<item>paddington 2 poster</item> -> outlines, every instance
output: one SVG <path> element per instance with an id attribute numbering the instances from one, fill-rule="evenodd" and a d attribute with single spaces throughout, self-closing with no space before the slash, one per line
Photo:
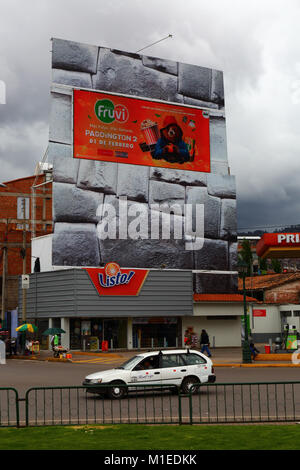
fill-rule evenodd
<path id="1" fill-rule="evenodd" d="M 74 158 L 86 159 L 179 169 L 204 172 L 210 172 L 209 115 L 207 111 L 197 108 L 119 95 L 82 90 L 73 90 L 73 154 Z"/>

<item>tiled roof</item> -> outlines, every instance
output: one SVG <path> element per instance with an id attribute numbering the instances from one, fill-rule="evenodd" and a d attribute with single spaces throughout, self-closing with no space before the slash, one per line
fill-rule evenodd
<path id="1" fill-rule="evenodd" d="M 199 302 L 243 302 L 243 295 L 239 294 L 194 294 L 194 301 Z M 258 301 L 254 298 L 247 296 L 246 299 L 247 302 L 256 302 Z"/>
<path id="2" fill-rule="evenodd" d="M 299 280 L 300 282 L 300 272 L 290 273 L 272 274 L 259 276 L 247 277 L 245 280 L 245 284 L 246 290 L 250 290 L 269 289 L 286 283 L 293 282 Z M 243 290 L 243 281 L 239 277 L 238 284 L 239 291 Z"/>

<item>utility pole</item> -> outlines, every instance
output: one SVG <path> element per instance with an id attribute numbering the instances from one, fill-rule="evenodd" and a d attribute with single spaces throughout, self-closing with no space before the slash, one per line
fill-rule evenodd
<path id="1" fill-rule="evenodd" d="M 3 262 L 2 277 L 2 290 L 1 309 L 1 325 L 3 329 L 3 325 L 5 318 L 5 305 L 6 285 L 6 281 L 7 261 L 7 246 L 3 246 L 3 252 L 2 250 L 3 255 L 2 264 Z"/>
<path id="2" fill-rule="evenodd" d="M 25 221 L 26 217 L 26 200 L 24 197 L 23 202 L 23 247 L 21 253 L 22 253 L 23 263 L 23 271 L 22 269 L 23 274 L 26 274 L 26 225 Z M 26 295 L 27 293 L 25 288 L 23 288 L 22 291 L 22 319 L 23 323 L 26 323 Z"/>

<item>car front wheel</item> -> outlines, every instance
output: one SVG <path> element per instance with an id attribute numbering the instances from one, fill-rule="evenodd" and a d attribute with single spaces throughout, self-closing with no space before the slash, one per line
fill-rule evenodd
<path id="1" fill-rule="evenodd" d="M 189 394 L 191 390 L 192 386 L 199 383 L 199 379 L 191 376 L 192 377 L 186 377 L 183 381 L 181 387 L 183 393 L 185 394 Z M 197 392 L 200 389 L 197 387 L 193 387 L 192 392 L 193 394 Z"/>
<path id="2" fill-rule="evenodd" d="M 127 394 L 127 389 L 124 382 L 112 382 L 109 387 L 107 394 L 108 394 L 109 398 L 114 399 L 120 399 L 126 396 Z"/>

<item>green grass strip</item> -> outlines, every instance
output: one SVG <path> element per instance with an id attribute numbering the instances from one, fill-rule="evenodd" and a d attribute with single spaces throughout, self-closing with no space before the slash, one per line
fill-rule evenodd
<path id="1" fill-rule="evenodd" d="M 144 425 L 64 426 L 20 428 L 0 428 L 0 450 L 7 450 L 300 450 L 300 426 L 296 424 L 287 425 L 208 425 L 194 426 L 162 425 L 148 426 Z"/>

